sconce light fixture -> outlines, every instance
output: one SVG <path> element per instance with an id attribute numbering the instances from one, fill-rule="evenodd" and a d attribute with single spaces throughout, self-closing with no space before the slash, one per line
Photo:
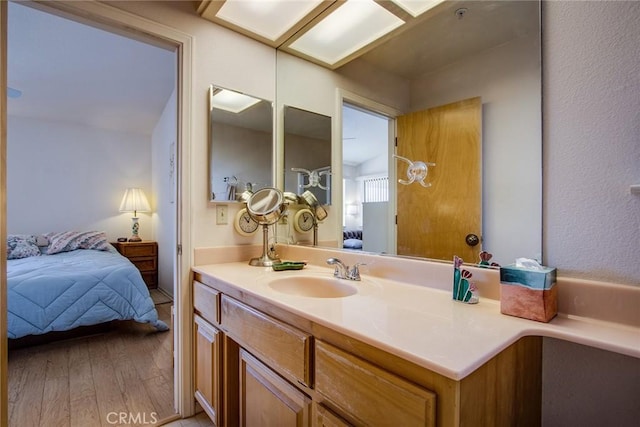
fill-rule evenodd
<path id="1" fill-rule="evenodd" d="M 347 204 L 346 207 L 346 211 L 347 215 L 356 216 L 358 213 L 358 206 L 355 204 Z"/>
<path id="2" fill-rule="evenodd" d="M 132 234 L 128 241 L 133 242 L 138 242 L 142 240 L 139 236 L 139 219 L 137 216 L 137 212 L 150 212 L 151 208 L 143 190 L 140 188 L 127 188 L 123 197 L 120 207 L 120 212 L 133 212 L 132 223 Z"/>

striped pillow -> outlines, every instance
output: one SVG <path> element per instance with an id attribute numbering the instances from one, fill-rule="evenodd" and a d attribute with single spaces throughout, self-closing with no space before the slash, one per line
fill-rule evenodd
<path id="1" fill-rule="evenodd" d="M 107 240 L 106 233 L 98 231 L 76 232 L 78 231 L 66 231 L 68 232 L 52 233 L 48 233 L 44 235 L 49 241 L 49 245 L 46 252 L 48 254 L 53 254 L 81 249 L 106 250 L 110 249 Z"/>

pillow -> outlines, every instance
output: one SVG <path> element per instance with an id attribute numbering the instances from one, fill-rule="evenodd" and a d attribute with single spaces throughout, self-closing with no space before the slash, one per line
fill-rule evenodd
<path id="1" fill-rule="evenodd" d="M 43 235 L 38 235 L 36 236 L 35 237 L 36 241 L 36 245 L 39 247 L 47 247 L 49 244 L 49 240 Z"/>
<path id="2" fill-rule="evenodd" d="M 32 235 L 7 235 L 7 260 L 18 259 L 40 255 L 40 251 L 36 243 L 36 237 Z"/>
<path id="3" fill-rule="evenodd" d="M 362 240 L 356 239 L 347 239 L 343 241 L 343 248 L 354 249 L 362 249 Z"/>
<path id="4" fill-rule="evenodd" d="M 105 232 L 93 231 L 84 232 L 70 231 L 65 232 L 55 233 L 48 233 L 44 236 L 49 240 L 49 244 L 46 254 L 53 254 L 81 249 L 105 250 L 109 250 L 109 244 L 107 240 Z"/>

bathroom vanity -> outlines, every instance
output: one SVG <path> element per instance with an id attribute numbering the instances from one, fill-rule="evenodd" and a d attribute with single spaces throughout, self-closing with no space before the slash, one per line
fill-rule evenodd
<path id="1" fill-rule="evenodd" d="M 312 261 L 304 270 L 277 272 L 269 268 L 249 266 L 246 261 L 199 265 L 193 268 L 195 382 L 196 398 L 217 425 L 418 425 L 441 426 L 478 425 L 478 420 L 491 425 L 540 425 L 542 336 L 550 336 L 593 345 L 638 357 L 637 336 L 639 328 L 562 316 L 546 324 L 500 314 L 499 301 L 486 297 L 474 306 L 452 301 L 448 283 L 442 283 L 452 266 L 439 263 L 417 262 L 431 273 L 416 272 L 411 261 L 368 255 L 357 256 L 368 263 L 371 274 L 362 273 L 362 282 L 333 279 L 333 269 L 322 264 L 327 255 L 341 256 L 330 251 L 310 250 L 304 255 Z M 328 283 L 339 282 L 329 293 L 308 293 L 304 283 Z M 431 277 L 431 281 L 443 284 L 442 288 L 407 283 L 404 276 Z M 491 281 L 496 271 L 486 271 L 488 279 L 475 272 L 480 281 Z M 487 284 L 479 283 L 480 289 L 490 294 Z M 393 281 L 381 272 L 395 272 Z"/>

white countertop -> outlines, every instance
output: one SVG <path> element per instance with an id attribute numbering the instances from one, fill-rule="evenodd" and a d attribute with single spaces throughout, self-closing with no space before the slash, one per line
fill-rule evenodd
<path id="1" fill-rule="evenodd" d="M 321 276 L 333 279 L 333 269 L 309 264 L 304 270 L 275 272 L 270 268 L 248 266 L 246 261 L 195 266 L 194 271 L 214 278 L 298 315 L 389 352 L 454 380 L 459 380 L 465 377 L 520 338 L 533 335 L 562 339 L 640 358 L 640 328 L 577 317 L 559 315 L 547 324 L 500 314 L 500 302 L 481 297 L 478 304 L 470 305 L 452 300 L 450 292 L 371 276 L 363 274 L 360 282 L 346 281 L 359 288 L 358 294 L 337 298 L 318 298 L 290 295 L 273 290 L 268 286 L 269 280 L 289 276 Z"/>

